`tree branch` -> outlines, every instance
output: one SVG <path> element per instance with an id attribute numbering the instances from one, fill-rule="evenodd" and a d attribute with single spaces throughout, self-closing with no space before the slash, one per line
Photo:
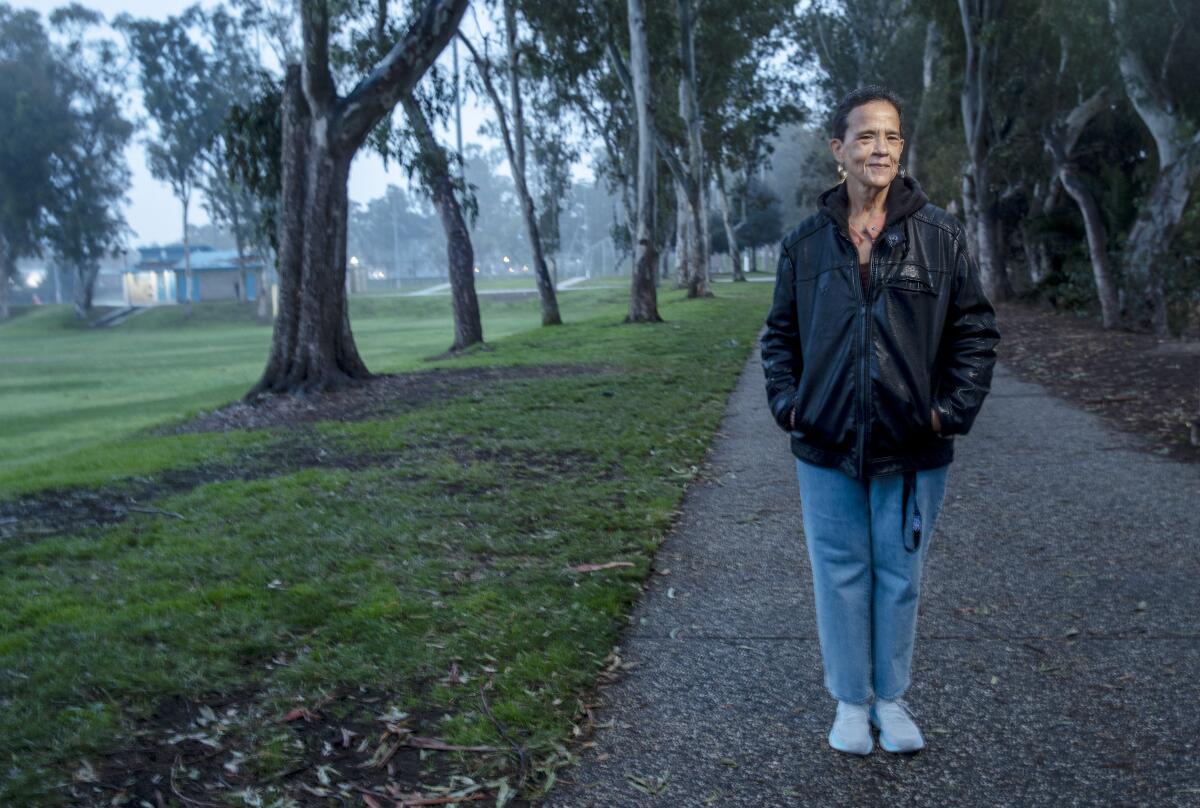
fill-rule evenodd
<path id="1" fill-rule="evenodd" d="M 343 150 L 355 151 L 370 132 L 421 79 L 456 31 L 470 0 L 426 0 L 417 18 L 381 61 L 344 99 L 336 138 Z"/>

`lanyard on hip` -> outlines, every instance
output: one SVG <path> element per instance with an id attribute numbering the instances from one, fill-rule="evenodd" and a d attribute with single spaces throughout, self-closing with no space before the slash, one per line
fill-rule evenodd
<path id="1" fill-rule="evenodd" d="M 916 552 L 920 544 L 922 527 L 919 506 L 916 496 L 916 470 L 906 470 L 904 474 L 903 484 L 901 525 L 902 539 L 907 552 Z M 908 537 L 908 531 L 909 527 L 907 523 L 908 501 L 910 490 L 912 490 L 914 511 L 911 525 L 912 537 L 912 547 L 909 546 Z"/>

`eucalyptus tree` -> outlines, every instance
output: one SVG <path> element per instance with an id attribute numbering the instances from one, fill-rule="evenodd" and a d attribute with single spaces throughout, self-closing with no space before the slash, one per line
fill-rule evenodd
<path id="1" fill-rule="evenodd" d="M 194 286 L 190 254 L 189 217 L 192 197 L 202 180 L 204 154 L 217 136 L 227 109 L 222 103 L 219 88 L 213 80 L 215 62 L 199 42 L 205 19 L 204 11 L 196 4 L 163 20 L 136 19 L 126 13 L 117 18 L 115 25 L 127 35 L 130 48 L 139 66 L 143 104 L 155 130 L 146 140 L 147 164 L 152 176 L 168 184 L 181 205 L 185 284 L 184 297 L 187 313 L 190 317 Z"/>
<path id="2" fill-rule="evenodd" d="M 703 7 L 696 45 L 704 55 L 703 68 L 699 73 L 708 165 L 712 165 L 722 224 L 736 280 L 743 279 L 738 232 L 741 223 L 740 208 L 731 197 L 744 195 L 750 176 L 768 162 L 773 149 L 772 141 L 783 126 L 800 121 L 805 113 L 794 101 L 800 90 L 797 72 L 788 65 L 778 65 L 774 57 L 788 45 L 790 15 L 793 4 L 788 0 L 766 0 L 752 4 L 707 4 Z M 735 178 L 732 188 L 728 177 Z"/>
<path id="3" fill-rule="evenodd" d="M 233 235 L 241 274 L 240 297 L 248 289 L 245 270 L 251 251 L 259 256 L 258 291 L 258 316 L 262 321 L 268 317 L 265 264 L 270 251 L 269 245 L 261 235 L 260 219 L 264 214 L 260 202 L 245 182 L 238 179 L 230 164 L 234 157 L 225 138 L 214 136 L 200 155 L 202 165 L 199 185 L 204 192 L 203 204 L 213 222 L 227 227 Z M 210 103 L 224 120 L 234 107 L 244 107 L 252 100 L 258 78 L 262 71 L 257 54 L 251 46 L 248 36 L 251 30 L 241 21 L 219 6 L 203 17 L 202 26 L 209 47 L 208 72 Z"/>
<path id="4" fill-rule="evenodd" d="M 654 236 L 654 225 L 657 183 L 656 170 L 656 138 L 655 113 L 651 91 L 650 65 L 643 0 L 627 0 L 632 93 L 634 100 L 638 125 L 636 235 L 634 246 L 635 253 L 629 314 L 626 322 L 656 322 L 661 320 L 657 310 L 655 279 L 657 259 L 657 247 Z M 617 59 L 615 45 L 610 42 L 611 54 Z"/>
<path id="5" fill-rule="evenodd" d="M 92 306 L 92 300 L 101 260 L 118 248 L 128 229 L 120 208 L 130 183 L 130 172 L 123 153 L 133 134 L 133 124 L 122 115 L 126 100 L 124 62 L 116 43 L 98 30 L 104 21 L 99 13 L 74 4 L 54 10 L 48 19 L 57 35 L 53 45 L 55 58 L 62 67 L 63 88 L 70 101 L 70 138 L 55 159 L 43 239 L 59 263 L 69 269 L 73 276 L 73 301 L 76 317 L 83 319 Z"/>
<path id="6" fill-rule="evenodd" d="M 1025 83 L 1022 94 L 1023 116 L 1030 121 L 1030 133 L 1044 151 L 1048 167 L 1036 160 L 1021 159 L 1010 171 L 1027 172 L 1029 164 L 1045 178 L 1032 183 L 1028 210 L 1020 229 L 1031 278 L 1035 282 L 1047 277 L 1047 239 L 1036 236 L 1032 225 L 1063 203 L 1064 194 L 1075 204 L 1083 221 L 1089 258 L 1104 329 L 1119 326 L 1118 284 L 1110 265 L 1108 223 L 1098 187 L 1104 179 L 1089 175 L 1080 143 L 1086 144 L 1085 133 L 1101 117 L 1112 113 L 1117 99 L 1113 90 L 1119 80 L 1111 49 L 1112 32 L 1105 15 L 1103 0 L 1072 0 L 1069 15 L 1066 2 L 1040 3 L 1034 26 L 1027 26 L 1021 36 L 1029 51 L 1026 55 L 1029 72 L 1039 79 Z"/>
<path id="7" fill-rule="evenodd" d="M 387 122 L 397 104 L 413 90 L 456 31 L 469 0 L 422 0 L 403 23 L 387 17 L 387 2 L 301 0 L 302 63 L 288 66 L 282 85 L 283 98 L 279 118 L 279 211 L 277 219 L 279 304 L 269 357 L 262 377 L 246 396 L 252 400 L 262 393 L 302 393 L 334 390 L 372 377 L 359 354 L 350 327 L 345 286 L 348 204 L 347 185 L 351 161 L 370 138 L 387 138 Z"/>
<path id="8" fill-rule="evenodd" d="M 516 0 L 501 0 L 505 40 L 503 61 L 509 99 L 506 105 L 497 86 L 499 69 L 492 60 L 489 38 L 485 35 L 478 46 L 460 32 L 459 38 L 469 51 L 482 93 L 488 97 L 496 114 L 496 121 L 508 159 L 522 213 L 541 305 L 542 325 L 556 325 L 562 322 L 558 306 L 554 280 L 549 276 L 535 202 L 528 184 L 526 122 L 522 84 L 524 71 L 522 57 L 526 47 L 520 39 Z"/>
<path id="9" fill-rule="evenodd" d="M 453 102 L 453 93 L 445 92 L 445 84 L 435 66 L 430 75 L 434 80 L 431 92 L 411 92 L 403 98 L 402 104 L 412 137 L 416 144 L 405 161 L 410 178 L 415 175 L 437 211 L 445 234 L 455 334 L 450 350 L 455 353 L 484 340 L 478 299 L 475 288 L 475 258 L 470 231 L 464 216 L 462 196 L 472 219 L 479 213 L 474 198 L 467 193 L 461 170 L 452 174 L 448 152 L 437 140 L 429 120 L 446 120 L 449 116 L 449 104 Z"/>
<path id="10" fill-rule="evenodd" d="M 1108 11 L 1116 36 L 1116 48 L 1123 89 L 1153 139 L 1157 166 L 1149 190 L 1138 206 L 1138 216 L 1127 237 L 1122 261 L 1128 292 L 1126 299 L 1128 315 L 1135 325 L 1148 325 L 1155 334 L 1165 335 L 1169 332 L 1167 286 L 1174 269 L 1166 265 L 1170 244 L 1200 175 L 1200 93 L 1193 78 L 1193 67 L 1200 56 L 1200 44 L 1194 32 L 1200 24 L 1200 8 L 1194 3 L 1167 2 L 1162 14 L 1145 14 L 1125 0 L 1108 0 Z"/>

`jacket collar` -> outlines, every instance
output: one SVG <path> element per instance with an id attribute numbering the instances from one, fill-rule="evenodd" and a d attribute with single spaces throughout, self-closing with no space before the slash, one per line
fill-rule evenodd
<path id="1" fill-rule="evenodd" d="M 921 208 L 929 201 L 927 196 L 913 177 L 897 175 L 890 184 L 885 202 L 885 231 Z M 817 201 L 819 210 L 823 211 L 839 228 L 848 238 L 848 213 L 849 201 L 845 183 L 845 181 L 819 194 Z"/>

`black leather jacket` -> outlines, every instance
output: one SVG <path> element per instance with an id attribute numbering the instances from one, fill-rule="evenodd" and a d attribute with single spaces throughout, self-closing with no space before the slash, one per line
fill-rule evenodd
<path id="1" fill-rule="evenodd" d="M 815 464 L 837 468 L 857 479 L 938 467 L 953 460 L 953 435 L 967 434 L 989 390 L 999 337 L 994 311 L 981 286 L 977 263 L 968 252 L 964 228 L 952 215 L 930 203 L 912 177 L 897 177 L 888 191 L 885 227 L 872 248 L 866 294 L 861 286 L 857 250 L 847 234 L 847 195 L 843 184 L 820 194 L 820 210 L 805 220 L 782 241 L 773 303 L 761 339 L 761 355 L 770 410 L 779 426 L 790 433 L 792 454 Z M 941 432 L 934 432 L 930 408 L 938 410 Z M 795 429 L 788 426 L 794 408 Z"/>

